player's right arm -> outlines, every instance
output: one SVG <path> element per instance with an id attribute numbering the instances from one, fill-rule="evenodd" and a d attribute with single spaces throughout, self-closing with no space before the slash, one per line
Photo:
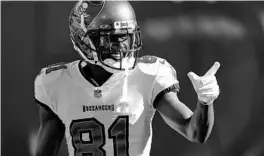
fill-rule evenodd
<path id="1" fill-rule="evenodd" d="M 37 143 L 36 148 L 34 152 L 34 156 L 53 156 L 57 155 L 59 148 L 64 136 L 65 132 L 65 127 L 57 113 L 57 106 L 55 100 L 56 100 L 54 87 L 52 87 L 61 74 L 60 68 L 65 66 L 51 66 L 53 67 L 44 68 L 36 78 L 34 85 L 35 96 L 36 102 L 39 106 L 40 124 L 38 133 L 37 138 Z"/>
<path id="2" fill-rule="evenodd" d="M 37 144 L 35 152 L 35 156 L 53 156 L 57 155 L 59 148 L 64 136 L 65 130 L 65 126 L 56 114 L 52 112 L 52 110 L 44 104 L 37 100 L 36 100 L 39 105 L 40 123 L 40 125 L 37 137 Z"/>

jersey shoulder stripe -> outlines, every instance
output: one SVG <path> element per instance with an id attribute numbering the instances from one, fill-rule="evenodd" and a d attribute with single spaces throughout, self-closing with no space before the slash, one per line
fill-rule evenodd
<path id="1" fill-rule="evenodd" d="M 69 66 L 71 63 L 60 62 L 60 63 L 53 64 L 46 67 L 42 68 L 40 72 L 37 76 L 35 80 L 35 85 L 43 85 L 51 83 L 55 81 L 60 77 L 63 72 L 63 71 L 67 70 Z"/>

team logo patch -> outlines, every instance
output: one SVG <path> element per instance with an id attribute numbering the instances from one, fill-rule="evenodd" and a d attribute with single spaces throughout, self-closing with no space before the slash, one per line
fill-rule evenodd
<path id="1" fill-rule="evenodd" d="M 95 89 L 94 91 L 94 95 L 97 99 L 98 98 L 102 97 L 102 90 L 98 89 Z"/>

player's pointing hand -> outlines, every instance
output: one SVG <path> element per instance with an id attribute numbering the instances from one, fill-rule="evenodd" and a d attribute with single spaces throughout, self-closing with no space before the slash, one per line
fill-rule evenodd
<path id="1" fill-rule="evenodd" d="M 204 76 L 201 76 L 201 77 L 192 72 L 189 72 L 188 75 L 196 92 L 198 96 L 198 100 L 208 105 L 212 103 L 218 96 L 220 92 L 216 77 L 215 76 L 215 75 L 218 70 L 220 66 L 220 64 L 219 62 L 215 62 L 213 66 L 208 70 Z"/>

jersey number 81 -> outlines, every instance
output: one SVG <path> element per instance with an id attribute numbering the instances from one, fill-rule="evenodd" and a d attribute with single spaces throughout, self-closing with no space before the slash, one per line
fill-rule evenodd
<path id="1" fill-rule="evenodd" d="M 73 120 L 70 126 L 70 133 L 72 137 L 72 144 L 74 148 L 75 152 L 74 156 L 106 156 L 106 151 L 102 148 L 105 144 L 105 128 L 103 124 L 96 119 L 94 118 L 89 118 L 85 119 Z M 128 116 L 118 116 L 108 129 L 108 137 L 109 139 L 113 139 L 114 155 L 115 156 L 129 156 L 129 151 L 128 153 L 129 145 L 128 139 L 129 135 L 129 120 Z M 81 136 L 85 133 L 89 133 L 90 139 L 89 141 L 84 141 Z"/>

